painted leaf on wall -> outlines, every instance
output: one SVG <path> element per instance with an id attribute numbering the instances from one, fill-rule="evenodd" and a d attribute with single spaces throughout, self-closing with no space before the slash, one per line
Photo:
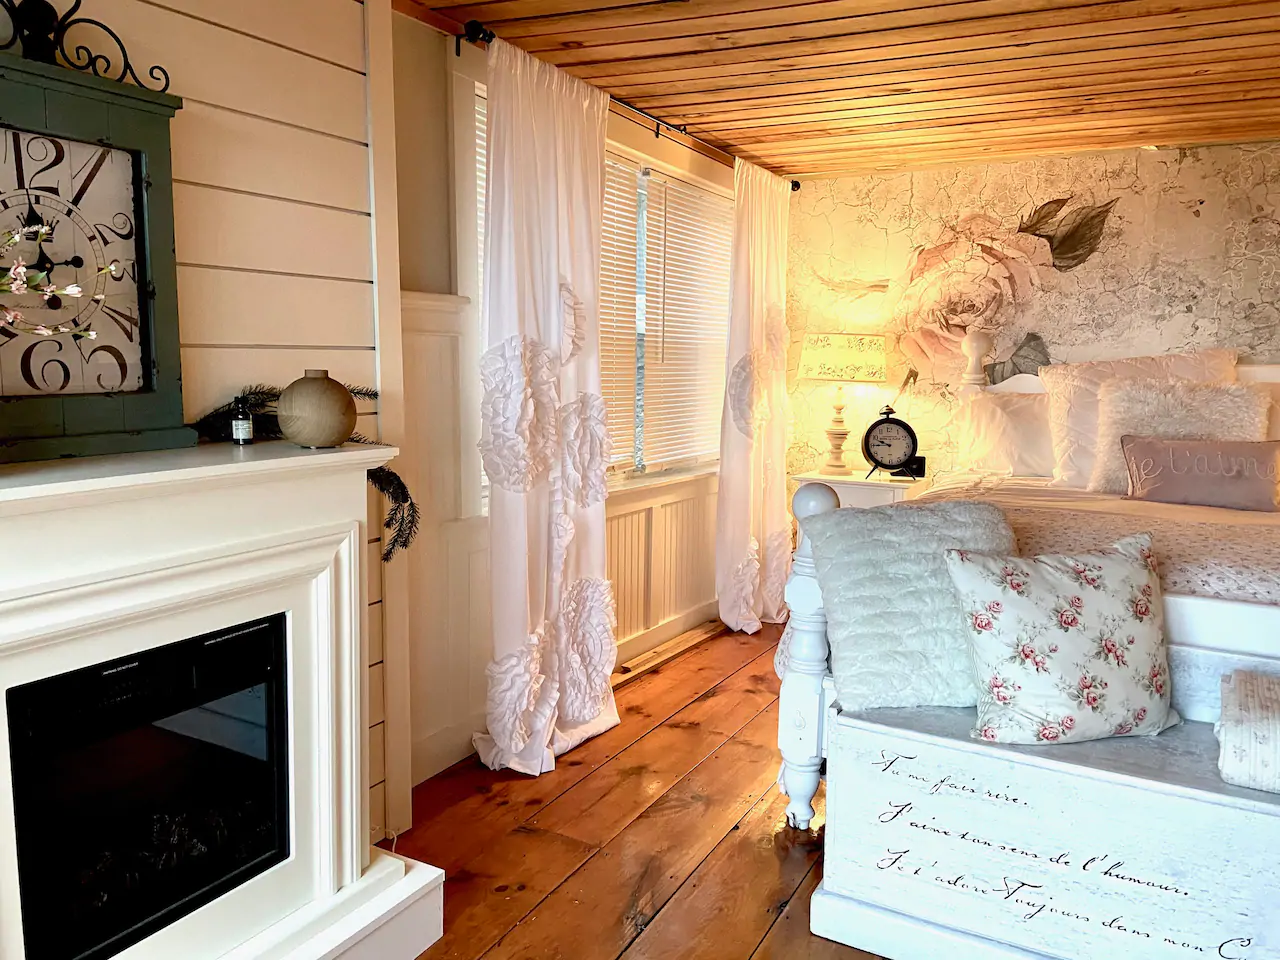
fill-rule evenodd
<path id="1" fill-rule="evenodd" d="M 1071 198 L 1051 200 L 1037 207 L 1019 227 L 1019 231 L 1041 237 L 1049 243 L 1055 269 L 1062 271 L 1071 270 L 1085 262 L 1098 249 L 1107 220 L 1119 198 L 1115 198 L 1102 205 L 1080 207 L 1058 217 Z"/>
<path id="2" fill-rule="evenodd" d="M 1048 201 L 1035 208 L 1027 218 L 1020 221 L 1018 232 L 1038 235 L 1044 230 L 1048 228 L 1072 198 L 1066 197 Z"/>
<path id="3" fill-rule="evenodd" d="M 1077 209 L 1064 216 L 1049 240 L 1054 259 L 1054 267 L 1059 270 L 1070 270 L 1085 262 L 1098 248 L 1107 219 L 1118 200 L 1114 198 L 1105 204 Z"/>
<path id="4" fill-rule="evenodd" d="M 1038 334 L 1029 333 L 1014 351 L 1009 358 L 986 365 L 984 369 L 989 383 L 995 385 L 1022 373 L 1037 374 L 1040 367 L 1050 364 L 1049 350 L 1045 342 Z"/>

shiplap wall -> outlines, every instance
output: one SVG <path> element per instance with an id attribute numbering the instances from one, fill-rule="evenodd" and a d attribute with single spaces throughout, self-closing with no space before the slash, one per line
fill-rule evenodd
<path id="1" fill-rule="evenodd" d="M 364 10 L 355 0 L 88 0 L 80 13 L 108 22 L 128 43 L 131 58 L 140 70 L 158 62 L 171 71 L 172 89 L 185 103 L 172 124 L 175 216 L 185 415 L 189 423 L 229 399 L 244 385 L 260 381 L 285 386 L 310 367 L 326 368 L 337 380 L 377 385 Z M 383 837 L 385 760 L 380 545 L 375 538 L 368 546 L 369 593 L 371 833 Z M 379 436 L 375 404 L 363 403 L 358 429 L 369 436 Z M 370 497 L 370 518 L 380 516 L 380 505 Z M 370 537 L 378 537 L 381 528 L 371 521 Z"/>

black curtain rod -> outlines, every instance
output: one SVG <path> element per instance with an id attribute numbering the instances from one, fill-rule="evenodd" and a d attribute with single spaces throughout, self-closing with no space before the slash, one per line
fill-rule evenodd
<path id="1" fill-rule="evenodd" d="M 663 127 L 679 133 L 684 136 L 688 136 L 686 125 L 676 125 L 663 120 L 642 109 L 616 97 L 610 97 L 614 102 L 628 110 L 644 118 L 654 125 L 655 138 L 660 138 Z"/>
<path id="2" fill-rule="evenodd" d="M 465 40 L 473 44 L 482 42 L 488 43 L 496 39 L 496 33 L 486 28 L 480 21 L 472 19 L 463 24 L 463 33 L 455 36 L 455 57 L 461 57 L 461 43 Z"/>

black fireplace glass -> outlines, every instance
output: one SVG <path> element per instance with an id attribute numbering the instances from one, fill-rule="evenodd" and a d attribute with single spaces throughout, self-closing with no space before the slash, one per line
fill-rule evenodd
<path id="1" fill-rule="evenodd" d="M 285 614 L 276 615 L 7 690 L 22 922 L 27 960 L 105 960 L 286 859 L 289 854 L 288 741 Z"/>

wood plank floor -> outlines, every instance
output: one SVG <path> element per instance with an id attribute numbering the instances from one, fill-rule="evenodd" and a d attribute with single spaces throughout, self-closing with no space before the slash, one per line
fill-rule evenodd
<path id="1" fill-rule="evenodd" d="M 397 840 L 396 851 L 445 868 L 445 935 L 423 958 L 440 960 L 877 960 L 867 954 L 809 935 L 808 903 L 821 874 L 823 808 L 810 831 L 794 831 L 785 825 L 786 798 L 775 787 L 778 682 L 771 663 L 780 628 L 767 628 L 755 637 L 724 632 L 616 691 L 622 724 L 558 759 L 556 770 L 537 779 L 485 770 L 473 756 L 415 789 L 415 827 Z"/>

